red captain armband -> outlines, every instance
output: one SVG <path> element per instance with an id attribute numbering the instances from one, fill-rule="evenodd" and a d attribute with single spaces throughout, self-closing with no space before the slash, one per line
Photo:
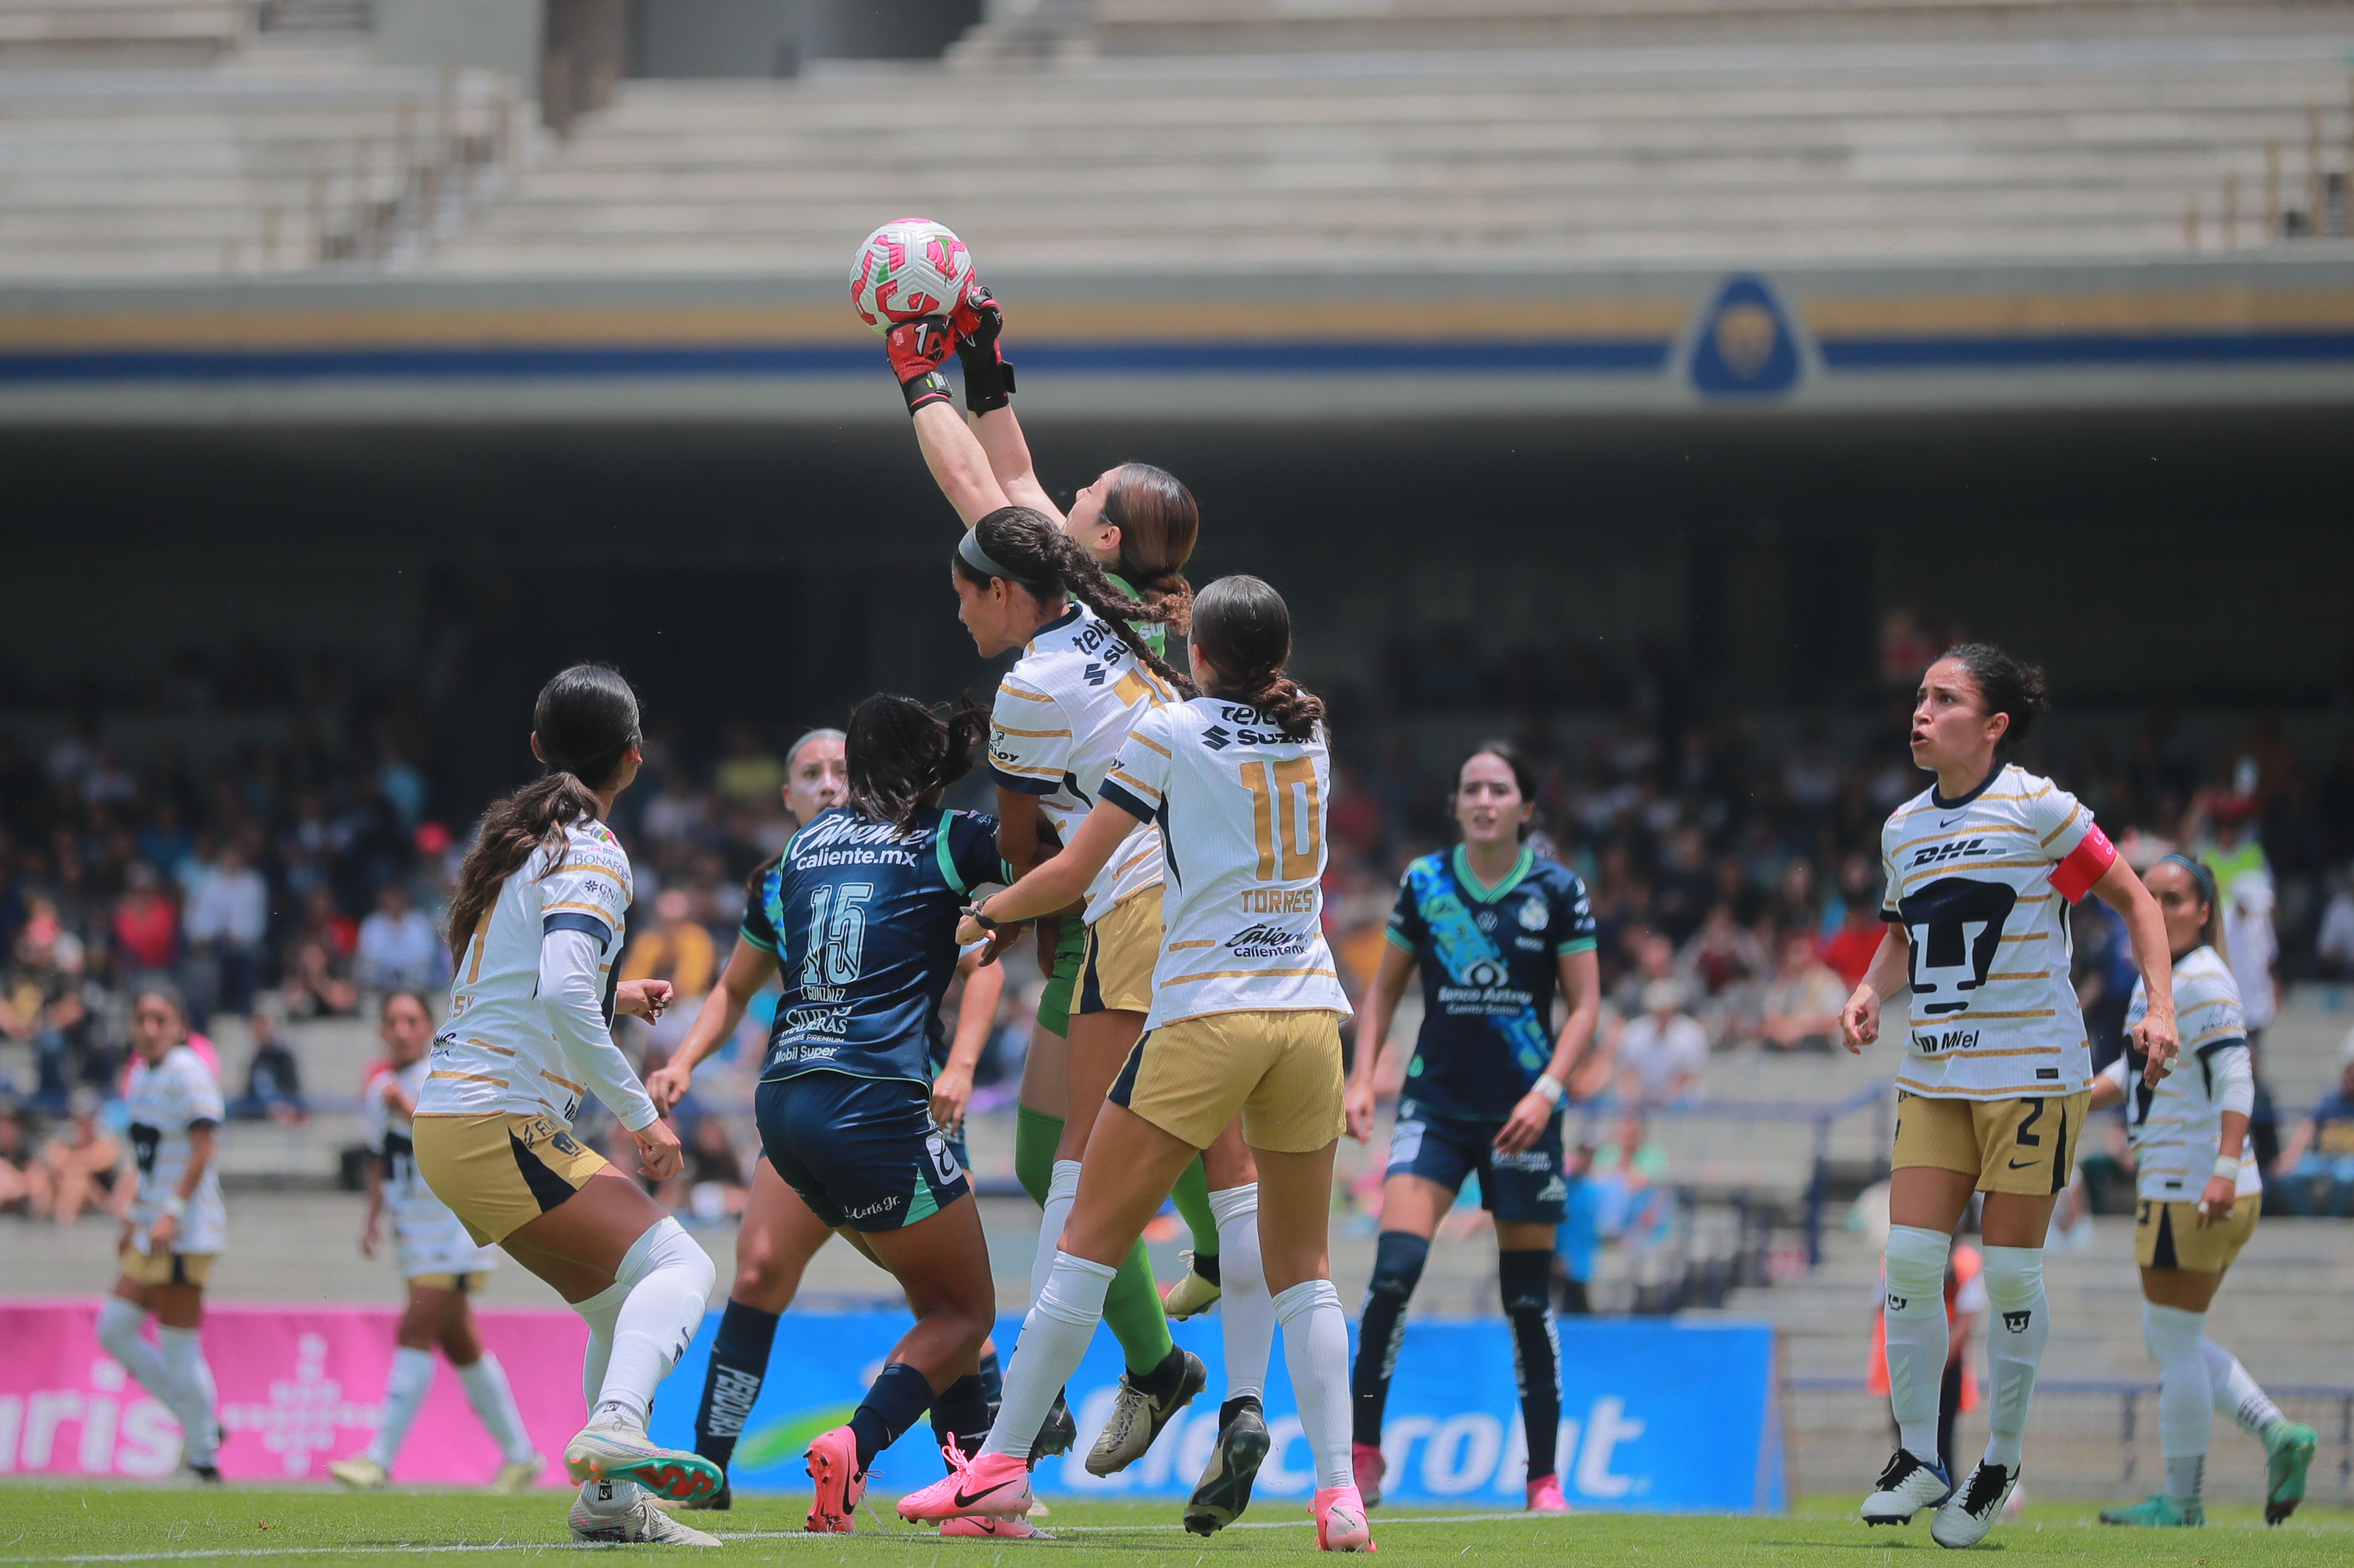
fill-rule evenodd
<path id="1" fill-rule="evenodd" d="M 2049 876 L 2054 887 L 2071 905 L 2080 903 L 2117 859 L 2117 851 L 2096 823 L 2090 827 L 2075 849 L 2054 865 Z"/>

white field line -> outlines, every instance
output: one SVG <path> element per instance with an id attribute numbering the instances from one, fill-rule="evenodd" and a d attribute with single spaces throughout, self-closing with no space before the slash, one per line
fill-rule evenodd
<path id="1" fill-rule="evenodd" d="M 407 1553 L 475 1553 L 499 1552 L 607 1551 L 609 1543 L 572 1542 L 500 1542 L 415 1545 L 403 1544 L 196 1549 L 193 1550 L 111 1553 L 69 1553 L 0 1556 L 0 1566 L 63 1563 L 118 1563 L 175 1562 L 229 1558 L 245 1559 Z M 1532 1522 L 1533 1515 L 1500 1511 L 1451 1515 L 1397 1515 L 1380 1521 L 1384 1528 L 1416 1524 Z M 1084 1533 L 1137 1533 L 1182 1531 L 1178 1524 L 1143 1523 L 1133 1525 L 1069 1525 L 1048 1532 L 1051 1537 Z M 799 1531 L 745 1531 L 722 1534 L 724 1542 L 832 1542 L 833 1536 Z M 1231 1530 L 1269 1530 L 1310 1527 L 1312 1519 L 1241 1522 L 1226 1527 Z M 866 1533 L 868 1541 L 883 1535 L 913 1540 L 928 1532 L 919 1529 Z"/>

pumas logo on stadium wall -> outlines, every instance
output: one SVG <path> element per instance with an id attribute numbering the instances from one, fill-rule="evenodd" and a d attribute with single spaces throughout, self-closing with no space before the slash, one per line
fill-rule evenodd
<path id="1" fill-rule="evenodd" d="M 1686 368 L 1693 388 L 1706 398 L 1763 397 L 1785 395 L 1797 385 L 1804 369 L 1800 347 L 1789 317 L 1764 278 L 1746 274 L 1729 277 L 1693 323 Z"/>

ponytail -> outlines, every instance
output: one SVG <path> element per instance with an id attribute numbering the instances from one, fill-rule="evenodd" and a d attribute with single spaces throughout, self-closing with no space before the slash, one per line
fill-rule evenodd
<path id="1" fill-rule="evenodd" d="M 910 697 L 880 694 L 864 699 L 851 715 L 845 745 L 849 806 L 862 817 L 905 830 L 913 826 L 915 816 L 948 786 L 968 774 L 987 743 L 989 712 L 966 700 L 946 715 Z"/>
<path id="2" fill-rule="evenodd" d="M 1193 592 L 1181 569 L 1193 552 L 1198 536 L 1199 507 L 1190 491 L 1170 472 L 1150 464 L 1129 462 L 1113 471 L 1101 503 L 1101 521 L 1120 529 L 1118 571 L 1155 610 L 1157 618 L 1182 634 L 1189 630 Z"/>
<path id="3" fill-rule="evenodd" d="M 1288 607 L 1273 587 L 1252 576 L 1237 575 L 1218 579 L 1204 588 L 1194 600 L 1193 642 L 1202 658 L 1215 673 L 1214 695 L 1249 705 L 1271 720 L 1288 739 L 1304 742 L 1315 737 L 1325 718 L 1325 704 L 1282 672 L 1292 647 Z"/>
<path id="4" fill-rule="evenodd" d="M 984 588 L 993 577 L 1019 585 L 1044 602 L 1066 596 L 1078 601 L 1112 629 L 1138 662 L 1182 695 L 1193 694 L 1193 683 L 1152 652 L 1132 622 L 1169 623 L 1187 607 L 1166 599 L 1151 606 L 1115 589 L 1094 557 L 1037 510 L 1009 505 L 984 515 L 965 536 L 952 560 L 953 568 L 962 578 Z"/>
<path id="5" fill-rule="evenodd" d="M 544 685 L 535 705 L 533 738 L 550 772 L 491 806 L 482 820 L 474 844 L 461 864 L 443 934 L 455 961 L 462 960 L 467 947 L 502 886 L 541 846 L 559 847 L 573 822 L 594 820 L 603 808 L 595 790 L 611 781 L 640 736 L 640 707 L 634 693 L 619 673 L 604 665 L 577 664 L 560 672 Z"/>

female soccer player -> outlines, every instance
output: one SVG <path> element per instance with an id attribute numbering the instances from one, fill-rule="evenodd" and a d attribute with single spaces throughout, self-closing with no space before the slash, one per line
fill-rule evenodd
<path id="1" fill-rule="evenodd" d="M 1462 845 L 1416 861 L 1406 869 L 1358 1033 L 1346 1107 L 1352 1136 L 1366 1140 L 1373 1128 L 1375 1065 L 1409 975 L 1420 966 L 1426 1009 L 1388 1151 L 1377 1259 L 1366 1296 L 1352 1380 L 1354 1476 L 1367 1506 L 1377 1504 L 1384 1467 L 1380 1446 L 1384 1408 L 1405 1329 L 1405 1309 L 1422 1271 L 1437 1223 L 1472 1171 L 1496 1226 L 1502 1304 L 1511 1327 L 1527 1446 L 1526 1507 L 1532 1512 L 1568 1512 L 1554 1470 L 1560 1406 L 1558 1344 L 1550 1303 L 1554 1233 L 1567 1203 L 1561 1103 L 1593 1046 L 1600 1001 L 1595 929 L 1586 890 L 1577 874 L 1523 846 L 1534 812 L 1532 775 L 1508 743 L 1488 743 L 1461 764 L 1454 803 Z M 1549 1032 L 1556 984 L 1569 1009 L 1557 1036 Z"/>
<path id="2" fill-rule="evenodd" d="M 763 1383 L 779 1317 L 790 1305 L 811 1259 L 833 1234 L 765 1159 L 755 1163 L 753 1183 L 738 1234 L 737 1277 L 718 1330 L 696 1419 L 696 1451 L 726 1471 Z M 779 959 L 769 902 L 781 882 L 781 859 L 753 874 L 737 942 L 716 987 L 673 1058 L 648 1078 L 648 1092 L 666 1115 L 687 1092 L 695 1067 L 735 1032 L 752 999 L 778 976 Z M 1001 969 L 972 965 L 946 1061 L 934 1063 L 932 1114 L 960 1163 L 965 1163 L 960 1128 L 974 1070 L 994 1017 L 1004 980 Z M 844 799 L 847 786 L 842 731 L 822 730 L 804 736 L 789 755 L 786 800 L 798 825 L 806 825 Z M 994 1404 L 998 1381 L 994 1351 L 985 1344 L 981 1360 L 984 1400 Z M 726 1485 L 691 1508 L 732 1507 L 730 1488 Z M 944 1446 L 958 1436 L 941 1428 Z"/>
<path id="3" fill-rule="evenodd" d="M 2169 853 L 2153 865 L 2144 879 L 2164 919 L 2186 1063 L 2153 1086 L 2133 1081 L 2145 1064 L 2131 1050 L 2094 1080 L 2093 1108 L 2125 1103 L 2137 1174 L 2137 1251 L 2145 1298 L 2143 1326 L 2146 1346 L 2160 1368 L 2159 1427 L 2166 1486 L 2141 1504 L 2101 1511 L 2104 1522 L 2131 1526 L 2203 1525 L 2202 1480 L 2212 1414 L 2226 1412 L 2264 1444 L 2267 1458 L 2266 1521 L 2275 1524 L 2297 1508 L 2317 1442 L 2313 1428 L 2288 1421 L 2228 1350 L 2204 1338 L 2205 1315 L 2226 1272 L 2257 1227 L 2262 1189 L 2257 1162 L 2246 1139 L 2254 1083 L 2240 994 L 2223 950 L 2220 902 L 2211 870 L 2191 858 Z M 2129 1027 L 2147 1012 L 2147 992 L 2137 986 L 2127 1011 Z"/>
<path id="4" fill-rule="evenodd" d="M 451 1001 L 411 1121 L 417 1168 L 478 1245 L 496 1244 L 558 1292 L 590 1327 L 582 1382 L 590 1418 L 564 1451 L 567 1471 L 583 1485 L 568 1520 L 581 1541 L 718 1544 L 652 1506 L 640 1486 L 682 1502 L 710 1493 L 723 1478 L 706 1459 L 653 1446 L 644 1433 L 652 1393 L 700 1326 L 716 1274 L 709 1256 L 638 1185 L 571 1135 L 570 1121 L 593 1092 L 637 1140 L 644 1176 L 658 1181 L 679 1171 L 684 1153 L 609 1032 L 631 892 L 631 863 L 605 821 L 641 766 L 638 701 L 626 682 L 610 668 L 579 664 L 558 673 L 538 694 L 530 745 L 548 773 L 492 806 L 461 867 L 448 924 L 455 967 Z"/>
<path id="5" fill-rule="evenodd" d="M 534 1484 L 545 1466 L 532 1445 L 501 1363 L 481 1344 L 469 1300 L 497 1265 L 496 1249 L 474 1245 L 452 1213 L 426 1186 L 417 1173 L 410 1121 L 425 1081 L 433 1022 L 427 1001 L 418 991 L 387 991 L 380 1003 L 379 1032 L 390 1065 L 363 1091 L 363 1118 L 372 1160 L 367 1171 L 368 1203 L 359 1243 L 363 1256 L 376 1256 L 384 1214 L 390 1213 L 395 1262 L 407 1286 L 407 1299 L 382 1404 L 382 1419 L 363 1453 L 328 1466 L 334 1479 L 355 1489 L 382 1489 L 432 1383 L 436 1346 L 446 1354 L 484 1429 L 502 1450 L 503 1462 L 489 1489 L 509 1494 Z"/>
<path id="6" fill-rule="evenodd" d="M 940 808 L 941 792 L 968 770 L 982 747 L 986 716 L 970 707 L 947 721 L 910 698 L 877 694 L 853 712 L 847 738 L 848 799 L 797 832 L 747 923 L 747 938 L 775 952 L 784 983 L 755 1102 L 765 1155 L 811 1211 L 898 1278 L 917 1316 L 847 1425 L 820 1435 L 806 1455 L 816 1491 L 807 1530 L 850 1533 L 872 1460 L 930 1409 L 937 1427 L 957 1437 L 978 1434 L 989 1425 L 978 1360 L 993 1321 L 995 1299 L 985 1240 L 962 1166 L 932 1117 L 932 1079 L 944 1045 L 938 1007 L 957 966 L 957 911 L 976 885 L 1009 880 L 992 818 Z"/>
<path id="7" fill-rule="evenodd" d="M 1158 824 L 1168 856 L 1167 938 L 1154 972 L 1150 1019 L 1097 1118 L 1075 1204 L 1007 1374 L 1004 1406 L 979 1456 L 897 1506 L 908 1520 L 1021 1516 L 1032 1504 L 1025 1458 L 1039 1419 L 1086 1351 L 1116 1269 L 1180 1171 L 1238 1116 L 1262 1176 L 1256 1228 L 1304 1428 L 1315 1455 L 1318 1484 L 1312 1506 L 1320 1548 L 1363 1551 L 1373 1544 L 1349 1466 L 1345 1324 L 1325 1258 L 1333 1152 L 1343 1121 L 1339 1022 L 1349 1009 L 1320 925 L 1330 770 L 1320 702 L 1282 673 L 1290 646 L 1288 611 L 1271 587 L 1237 576 L 1210 585 L 1196 602 L 1191 662 L 1204 696 L 1141 709 L 1089 812 L 1055 859 L 974 907 L 963 935 L 976 936 L 1063 907 L 1116 860 L 1137 822 Z M 1186 1514 L 1187 1527 L 1205 1535 L 1243 1511 L 1267 1439 L 1238 1452 L 1229 1421 Z"/>
<path id="8" fill-rule="evenodd" d="M 215 1382 L 200 1343 L 204 1290 L 225 1241 L 225 1213 L 214 1157 L 216 1131 L 225 1114 L 222 1094 L 213 1074 L 188 1045 L 185 1004 L 169 985 L 149 981 L 134 995 L 131 1033 L 135 1057 L 127 1091 L 128 1133 L 137 1170 L 137 1188 L 118 1239 L 119 1278 L 101 1309 L 97 1333 L 102 1346 L 179 1420 L 183 1433 L 183 1462 L 200 1481 L 218 1484 L 219 1428 Z M 151 1346 L 140 1332 L 150 1313 L 158 1320 L 157 1342 Z"/>
<path id="9" fill-rule="evenodd" d="M 1162 470 L 1133 462 L 1105 471 L 1064 515 L 1036 479 L 1023 430 L 1010 403 L 1014 378 L 1002 354 L 1002 313 L 976 284 L 950 323 L 911 322 L 892 333 L 887 345 L 928 467 L 967 524 L 1010 503 L 1034 510 L 1077 543 L 1116 590 L 1149 607 L 1131 625 L 1153 659 L 1165 652 L 1164 625 L 1184 626 L 1191 593 L 1180 570 L 1198 537 L 1198 513 L 1189 491 Z M 1036 1036 L 1025 1071 L 1017 1135 L 1017 1171 L 1044 1211 L 1033 1288 L 1041 1287 L 1103 1092 L 1140 1031 L 1150 1001 L 1145 986 L 1158 948 L 1161 866 L 1150 835 L 1139 835 L 1140 848 L 1118 858 L 1113 884 L 1088 897 L 1084 931 L 1053 921 L 1055 963 L 1039 1010 L 1041 1027 L 1057 1038 L 1042 1053 Z M 1013 832 L 1033 819 L 1064 829 L 1090 797 L 1053 788 L 1071 753 L 1116 750 L 1126 708 L 1156 694 L 1129 693 L 1119 705 L 1066 702 L 1109 721 L 1109 736 L 1091 737 L 1068 712 L 1050 729 L 1036 708 L 1000 711 L 991 749 L 1001 788 L 1000 811 Z M 1087 1463 L 1094 1474 L 1111 1474 L 1139 1457 L 1191 1391 L 1161 1388 L 1152 1374 L 1171 1363 L 1164 1328 L 1150 1319 L 1150 1267 L 1140 1248 L 1113 1289 L 1106 1317 L 1127 1352 L 1130 1375 Z M 1180 1319 L 1204 1311 L 1224 1290 L 1221 1230 L 1249 1235 L 1256 1176 L 1236 1130 L 1212 1149 L 1213 1181 L 1197 1162 L 1181 1177 L 1173 1195 L 1194 1239 L 1184 1277 L 1172 1286 L 1162 1309 Z M 1246 1257 L 1235 1285 L 1246 1338 L 1273 1338 L 1262 1284 Z M 964 369 L 971 425 L 956 418 L 938 371 L 953 342 Z M 1066 698 L 1044 663 L 1033 675 L 1029 697 Z M 1017 798 L 1026 792 L 1056 797 L 1034 807 Z"/>
<path id="10" fill-rule="evenodd" d="M 1999 758 L 1998 750 L 2020 744 L 2049 704 L 2042 672 L 1987 643 L 1951 649 L 1925 672 L 1911 721 L 1911 757 L 1936 783 L 1892 814 L 1882 832 L 1884 932 L 1877 955 L 1840 1012 L 1844 1044 L 1853 1053 L 1879 1038 L 1882 1001 L 1910 986 L 1893 1156 L 1884 1311 L 1891 1403 L 1902 1442 L 1861 1511 L 1867 1523 L 1901 1523 L 1942 1499 L 1931 1532 L 1943 1547 L 1970 1546 L 1983 1538 L 2019 1478 L 2025 1419 L 2049 1328 L 2041 1258 L 2054 1200 L 2067 1183 L 2091 1089 L 2090 1049 L 2069 974 L 2069 941 L 2060 907 L 2094 893 L 2124 916 L 2149 1003 L 2131 1033 L 2154 1086 L 2178 1051 L 2170 964 L 2160 911 L 2080 802 L 2048 780 Z M 1943 1285 L 1951 1237 L 1974 1192 L 1983 1192 L 1984 1279 L 1989 1301 L 1990 1436 L 1983 1459 L 1957 1489 L 1937 1466 L 1936 1406 L 1948 1350 Z"/>

